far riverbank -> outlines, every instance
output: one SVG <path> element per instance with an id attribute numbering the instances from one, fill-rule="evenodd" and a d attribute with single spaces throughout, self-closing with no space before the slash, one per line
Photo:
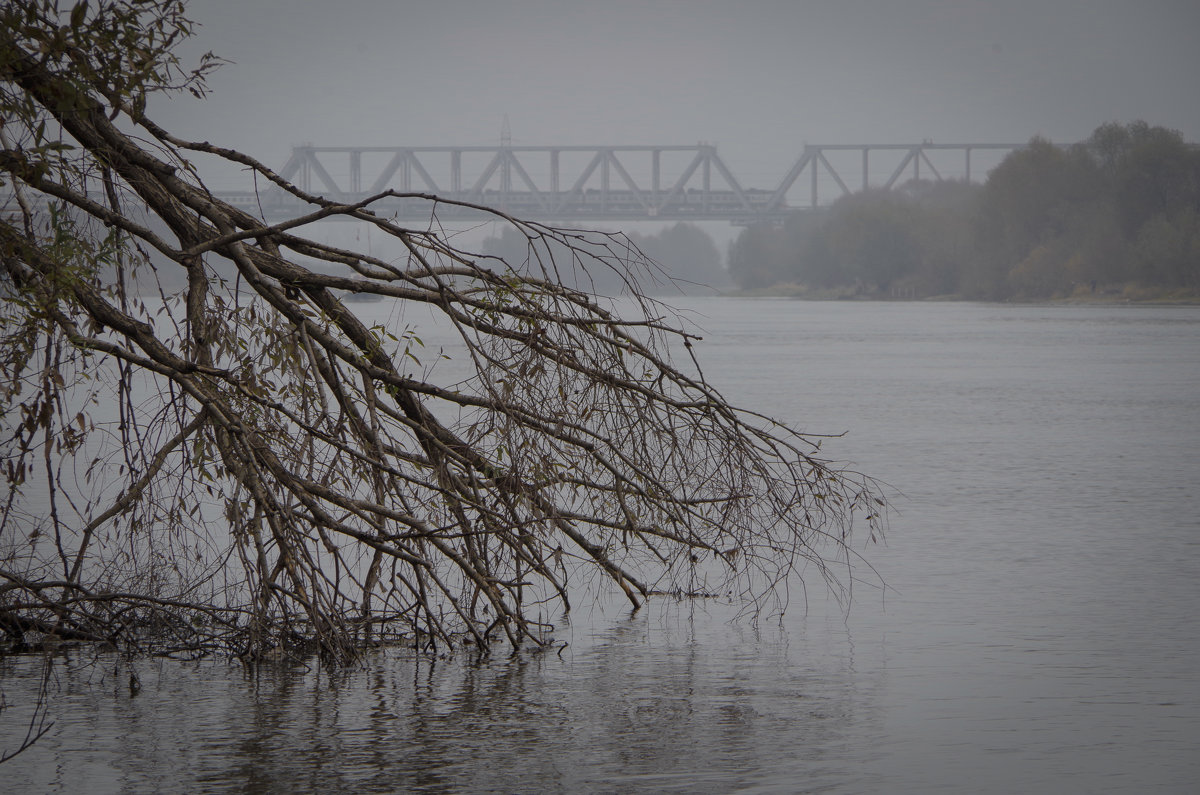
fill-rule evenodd
<path id="1" fill-rule="evenodd" d="M 1000 303 L 1121 305 L 1130 304 L 1163 305 L 1200 305 L 1200 290 L 1181 288 L 1153 288 L 1130 284 L 1097 288 L 1081 287 L 1069 294 L 1047 298 L 1010 298 Z M 748 290 L 730 290 L 721 294 L 729 297 L 750 298 L 787 298 L 816 301 L 873 301 L 986 302 L 960 295 L 920 295 L 908 290 L 882 291 L 857 291 L 853 288 L 815 289 L 796 284 L 782 284 L 771 287 Z"/>

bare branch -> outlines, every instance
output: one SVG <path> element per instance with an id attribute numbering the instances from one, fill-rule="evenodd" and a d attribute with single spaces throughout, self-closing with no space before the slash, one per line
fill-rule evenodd
<path id="1" fill-rule="evenodd" d="M 0 167 L 17 188 L 22 213 L 0 218 L 0 291 L 4 291 L 0 395 L 16 420 L 0 447 L 11 497 L 0 517 L 0 629 L 14 648 L 84 641 L 184 654 L 232 653 L 247 659 L 316 651 L 343 662 L 371 643 L 400 641 L 428 650 L 458 645 L 548 643 L 547 605 L 570 609 L 573 584 L 594 574 L 609 579 L 636 607 L 654 595 L 738 594 L 752 611 L 781 606 L 802 564 L 842 595 L 853 586 L 851 535 L 857 516 L 877 538 L 884 505 L 871 481 L 817 457 L 818 440 L 731 405 L 705 378 L 693 353 L 699 337 L 640 288 L 654 268 L 623 235 L 550 228 L 472 204 L 528 241 L 524 261 L 506 262 L 458 248 L 438 227 L 439 197 L 389 191 L 351 205 L 308 194 L 252 158 L 221 147 L 176 138 L 143 115 L 144 92 L 190 82 L 166 47 L 145 53 L 161 72 L 133 85 L 100 64 L 131 44 L 103 33 L 109 14 L 173 16 L 174 3 L 106 5 L 81 17 L 68 45 L 0 10 L 0 97 L 6 121 Z M 288 222 L 269 224 L 212 196 L 184 153 L 225 158 L 312 207 Z M 420 340 L 426 329 L 371 317 L 345 294 L 374 296 L 396 313 L 420 306 L 456 342 L 453 378 L 437 379 Z M 364 224 L 393 241 L 403 256 L 394 262 L 303 236 L 316 221 L 336 216 Z M 623 318 L 606 299 L 567 285 L 600 268 L 617 273 L 634 308 Z M 429 201 L 431 224 L 425 231 L 401 228 L 375 209 L 390 198 Z M 121 116 L 154 136 L 151 142 L 130 136 Z M 32 495 L 39 487 L 56 496 L 51 513 Z"/>

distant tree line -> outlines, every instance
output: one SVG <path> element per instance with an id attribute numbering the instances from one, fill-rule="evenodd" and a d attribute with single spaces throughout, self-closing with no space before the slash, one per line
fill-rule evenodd
<path id="1" fill-rule="evenodd" d="M 636 252 L 650 266 L 640 287 L 652 293 L 709 293 L 728 287 L 730 279 L 723 265 L 721 254 L 711 236 L 698 226 L 681 221 L 652 234 L 630 232 L 622 237 L 629 245 L 630 257 Z M 615 296 L 628 292 L 627 275 L 620 269 L 575 268 L 560 265 L 558 276 L 567 285 L 602 295 Z M 538 265 L 530 260 L 537 252 L 525 235 L 510 227 L 505 227 L 500 234 L 484 239 L 483 252 L 516 267 Z M 571 255 L 560 246 L 550 252 L 558 263 L 572 264 Z M 577 241 L 586 245 L 586 240 Z"/>
<path id="2" fill-rule="evenodd" d="M 781 226 L 748 228 L 730 246 L 729 267 L 733 280 L 744 290 L 788 285 L 808 294 L 918 297 L 949 296 L 987 300 L 1036 299 L 1110 293 L 1138 296 L 1157 294 L 1196 294 L 1200 289 L 1200 150 L 1186 143 L 1179 132 L 1138 121 L 1127 125 L 1109 123 L 1097 128 L 1085 142 L 1064 148 L 1039 137 L 1004 159 L 982 186 L 963 182 L 911 182 L 896 191 L 870 190 L 844 197 L 824 212 L 798 214 Z"/>

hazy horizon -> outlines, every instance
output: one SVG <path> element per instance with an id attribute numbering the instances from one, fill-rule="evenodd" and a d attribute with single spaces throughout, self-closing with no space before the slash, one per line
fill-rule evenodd
<path id="1" fill-rule="evenodd" d="M 724 160 L 748 183 L 765 184 L 785 173 L 806 143 L 1023 142 L 1038 134 L 1060 143 L 1083 139 L 1101 122 L 1138 120 L 1178 129 L 1191 141 L 1200 140 L 1200 104 L 1190 83 L 1200 71 L 1200 5 L 1190 2 L 1098 3 L 1069 0 L 994 3 L 921 0 L 896 3 L 688 2 L 481 2 L 398 3 L 370 0 L 328 3 L 311 0 L 193 0 L 188 10 L 200 27 L 183 55 L 189 63 L 207 49 L 231 61 L 210 78 L 211 95 L 202 102 L 183 96 L 151 102 L 150 115 L 179 134 L 236 147 L 277 167 L 295 145 L 496 145 L 507 116 L 513 144 L 716 144 Z"/>

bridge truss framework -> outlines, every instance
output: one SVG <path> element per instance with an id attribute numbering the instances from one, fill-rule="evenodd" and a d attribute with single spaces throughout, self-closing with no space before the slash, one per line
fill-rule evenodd
<path id="1" fill-rule="evenodd" d="M 776 221 L 797 210 L 819 208 L 857 189 L 890 189 L 910 179 L 971 180 L 982 175 L 975 153 L 987 153 L 993 166 L 999 157 L 1026 144 L 924 142 L 917 144 L 861 144 L 805 145 L 798 160 L 774 187 L 746 189 L 710 143 L 691 146 L 584 146 L 348 147 L 296 146 L 279 174 L 303 190 L 350 204 L 390 190 L 403 194 L 435 195 L 446 200 L 494 207 L 520 217 L 558 222 L 608 220 L 619 221 L 722 220 L 744 225 Z M 300 215 L 306 206 L 274 188 L 266 193 L 225 192 L 220 197 L 266 215 L 269 220 Z M 431 209 L 427 198 L 385 198 L 376 208 L 408 223 L 429 220 Z M 437 208 L 439 220 L 469 218 L 474 212 L 447 203 Z"/>

